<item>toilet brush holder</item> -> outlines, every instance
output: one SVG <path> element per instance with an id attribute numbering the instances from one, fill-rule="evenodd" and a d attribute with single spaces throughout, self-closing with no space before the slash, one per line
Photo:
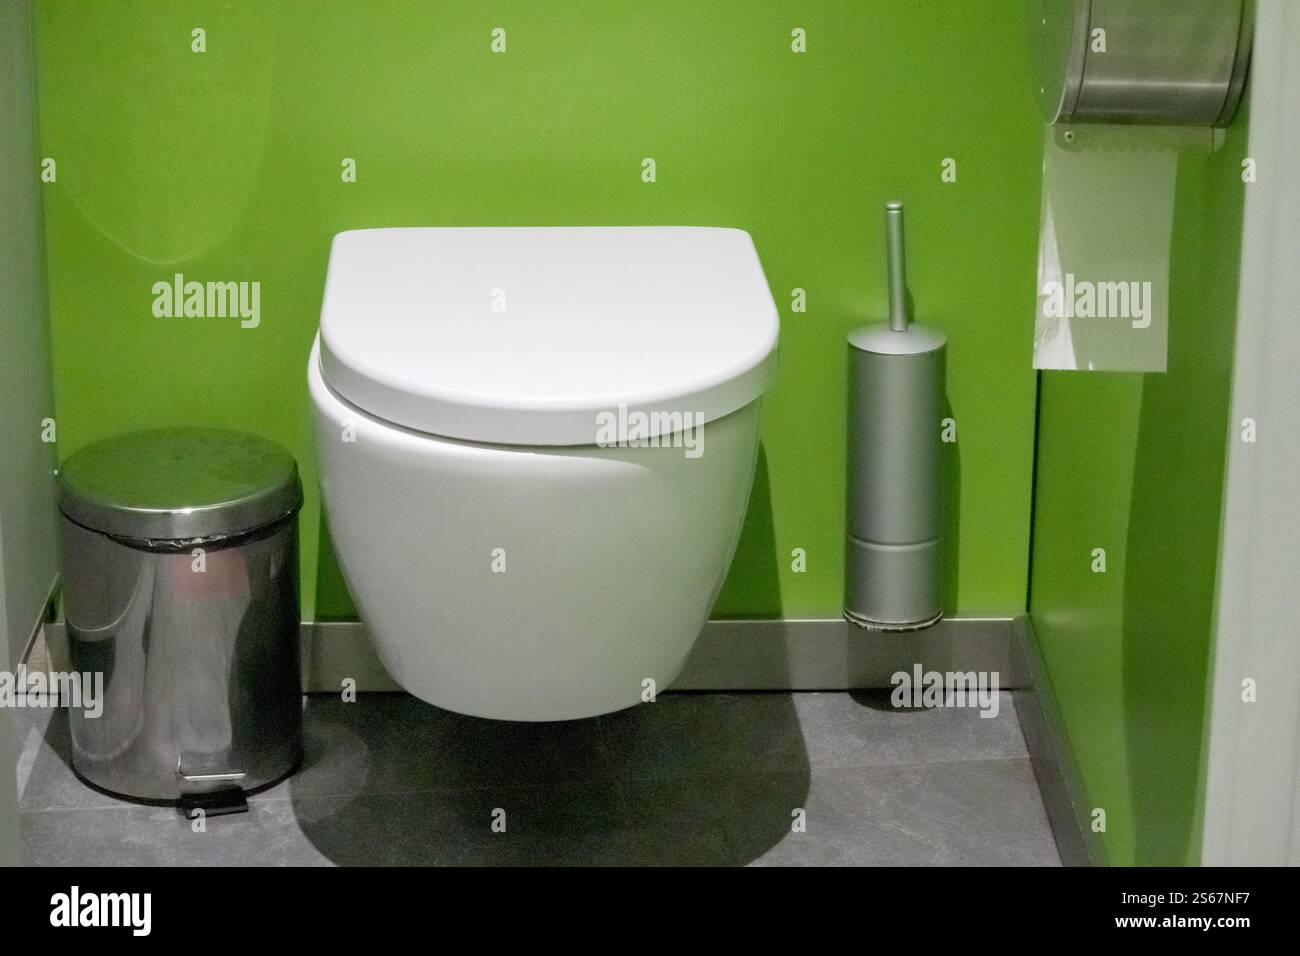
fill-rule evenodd
<path id="1" fill-rule="evenodd" d="M 947 339 L 942 331 L 910 322 L 905 280 L 902 203 L 892 202 L 885 207 L 890 311 L 889 321 L 855 329 L 848 335 L 848 406 L 845 618 L 860 626 L 882 630 L 914 630 L 936 623 L 942 616 L 941 584 L 942 462 L 941 435 Z"/>

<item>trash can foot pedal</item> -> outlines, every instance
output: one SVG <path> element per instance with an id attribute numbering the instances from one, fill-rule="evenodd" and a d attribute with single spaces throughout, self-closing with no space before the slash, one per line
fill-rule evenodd
<path id="1" fill-rule="evenodd" d="M 247 813 L 249 808 L 245 793 L 239 786 L 201 793 L 184 794 L 177 800 L 177 808 L 187 819 L 191 819 L 196 815 L 195 811 L 202 811 L 204 816 L 215 816 L 238 813 Z"/>

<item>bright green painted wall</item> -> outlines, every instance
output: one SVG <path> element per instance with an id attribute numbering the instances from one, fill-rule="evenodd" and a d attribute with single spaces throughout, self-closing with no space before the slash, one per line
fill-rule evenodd
<path id="1" fill-rule="evenodd" d="M 881 205 L 896 196 L 909 202 L 911 287 L 920 316 L 950 334 L 950 397 L 960 436 L 952 466 L 961 470 L 949 527 L 958 544 L 948 609 L 970 615 L 1023 610 L 1026 591 L 1035 379 L 1030 369 L 1040 153 L 1019 4 L 959 0 L 757 3 L 667 2 L 160 2 L 42 2 L 37 23 L 42 153 L 58 161 L 58 181 L 45 187 L 60 454 L 124 429 L 185 422 L 241 427 L 278 439 L 300 456 L 310 492 L 303 522 L 303 612 L 326 619 L 354 613 L 320 533 L 303 372 L 318 313 L 330 237 L 342 229 L 386 225 L 527 224 L 703 224 L 745 227 L 755 239 L 783 317 L 780 378 L 765 408 L 763 457 L 744 538 L 718 611 L 733 615 L 837 615 L 841 598 L 845 331 L 884 310 Z M 150 287 L 178 271 L 195 278 L 262 282 L 262 326 L 241 331 L 232 320 L 153 318 Z M 789 554 L 796 546 L 808 550 L 808 572 L 791 573 Z M 508 53 L 489 52 L 489 31 L 507 28 Z M 342 158 L 357 159 L 358 183 L 340 182 Z M 807 314 L 790 314 L 793 288 L 807 289 Z M 193 27 L 207 29 L 207 53 L 189 52 Z M 656 158 L 658 182 L 640 181 L 641 158 Z M 959 163 L 956 183 L 940 183 L 943 158 Z M 807 30 L 807 54 L 789 49 L 794 27 Z"/>
<path id="2" fill-rule="evenodd" d="M 1186 153 L 1180 158 L 1175 201 L 1167 373 L 1162 374 L 1044 373 L 1041 380 L 1030 607 L 1037 636 L 1091 806 L 1107 810 L 1105 845 L 1112 863 L 1177 866 L 1199 860 L 1204 703 L 1212 640 L 1212 620 L 1228 416 L 1244 186 L 1240 178 L 1247 126 L 1243 109 L 1219 153 Z M 1107 571 L 1101 575 L 1091 571 L 1093 548 L 1107 549 Z"/>

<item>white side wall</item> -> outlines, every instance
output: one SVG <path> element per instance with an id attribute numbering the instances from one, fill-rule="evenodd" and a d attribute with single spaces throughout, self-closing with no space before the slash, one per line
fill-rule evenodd
<path id="1" fill-rule="evenodd" d="M 1249 157 L 1255 160 L 1258 180 L 1247 187 L 1231 416 L 1220 562 L 1214 677 L 1211 690 L 1202 861 L 1204 865 L 1300 865 L 1300 385 L 1300 107 L 1300 1 L 1260 0 L 1252 64 Z M 1257 442 L 1243 442 L 1240 423 L 1248 417 L 1257 422 Z M 1258 699 L 1251 704 L 1242 700 L 1244 680 L 1254 680 Z"/>
<path id="2" fill-rule="evenodd" d="M 0 572 L 0 624 L 6 631 L 0 645 L 0 670 L 16 664 L 40 616 L 55 576 L 53 486 L 54 448 L 41 442 L 41 421 L 52 412 L 47 322 L 45 314 L 32 72 L 29 0 L 0 0 L 0 276 L 0 403 Z M 17 862 L 17 822 L 12 715 L 0 709 L 0 863 Z"/>
<path id="3" fill-rule="evenodd" d="M 53 416 L 41 242 L 39 181 L 35 137 L 29 0 L 0 0 L 0 268 L 5 278 L 0 284 L 0 398 L 0 579 L 8 651 L 15 664 L 38 621 L 56 575 L 55 516 L 53 504 L 54 446 L 41 442 L 41 420 Z"/>

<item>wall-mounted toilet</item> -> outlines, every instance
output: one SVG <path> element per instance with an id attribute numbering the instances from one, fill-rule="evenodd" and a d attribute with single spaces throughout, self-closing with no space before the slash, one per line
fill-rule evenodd
<path id="1" fill-rule="evenodd" d="M 758 401 L 774 375 L 778 316 L 751 239 L 740 230 L 684 227 L 572 228 L 397 228 L 342 232 L 333 241 L 319 331 L 308 368 L 323 500 L 341 569 L 385 666 L 400 686 L 435 705 L 474 716 L 519 720 L 557 720 L 598 715 L 639 703 L 649 685 L 662 692 L 674 681 L 710 612 L 736 546 L 752 479 L 757 443 Z"/>

